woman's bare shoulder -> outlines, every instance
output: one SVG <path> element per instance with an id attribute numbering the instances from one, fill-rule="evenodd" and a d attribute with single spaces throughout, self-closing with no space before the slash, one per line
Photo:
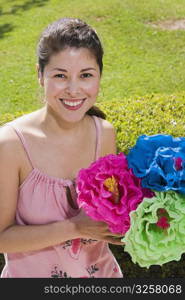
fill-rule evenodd
<path id="1" fill-rule="evenodd" d="M 0 127 L 0 147 L 7 146 L 8 146 L 10 143 L 12 147 L 12 145 L 17 143 L 18 139 L 16 134 L 12 127 L 7 124 L 6 124 Z"/>
<path id="2" fill-rule="evenodd" d="M 23 130 L 25 130 L 25 129 L 33 126 L 37 124 L 39 120 L 41 111 L 41 109 L 39 110 L 34 111 L 30 113 L 29 113 L 17 118 L 11 122 L 10 121 L 10 125 L 15 126 L 13 127 L 19 128 Z"/>
<path id="3" fill-rule="evenodd" d="M 113 125 L 109 121 L 99 118 L 102 130 L 101 131 L 101 142 L 102 148 L 101 146 L 102 151 L 102 155 L 106 155 L 110 153 L 116 153 L 116 131 Z"/>
<path id="4" fill-rule="evenodd" d="M 35 112 L 32 113 L 28 114 L 27 114 L 20 117 L 8 123 L 7 123 L 0 127 L 0 151 L 9 151 L 9 149 L 12 153 L 14 152 L 21 151 L 22 147 L 20 141 L 20 140 L 14 129 L 15 128 L 17 128 L 21 130 L 22 131 L 26 131 L 28 127 L 32 125 L 30 124 L 34 124 L 35 114 Z"/>
<path id="5" fill-rule="evenodd" d="M 10 165 L 16 168 L 20 165 L 21 159 L 20 155 L 21 157 L 22 150 L 20 142 L 16 134 L 13 129 L 9 126 L 6 126 L 6 125 L 0 128 L 0 162 L 1 168 L 5 163 L 8 169 Z"/>
<path id="6" fill-rule="evenodd" d="M 105 138 L 109 138 L 111 136 L 115 136 L 115 132 L 116 132 L 114 127 L 113 124 L 108 121 L 104 119 L 99 118 L 100 124 L 101 124 L 102 132 L 102 136 Z"/>

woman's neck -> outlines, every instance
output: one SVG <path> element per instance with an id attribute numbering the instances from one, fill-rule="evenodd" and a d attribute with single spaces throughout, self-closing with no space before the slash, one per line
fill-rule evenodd
<path id="1" fill-rule="evenodd" d="M 86 114 L 83 119 L 78 122 L 73 123 L 71 122 L 65 122 L 67 121 L 61 119 L 50 107 L 46 106 L 40 110 L 41 114 L 40 122 L 43 129 L 49 133 L 53 134 L 57 136 L 59 134 L 60 136 L 62 132 L 63 135 L 67 134 L 66 135 L 72 134 L 70 135 L 75 135 L 80 131 L 84 124 L 86 118 Z"/>

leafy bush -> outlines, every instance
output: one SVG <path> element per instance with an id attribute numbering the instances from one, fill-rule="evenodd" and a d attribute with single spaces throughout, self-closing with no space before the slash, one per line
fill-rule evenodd
<path id="1" fill-rule="evenodd" d="M 168 134 L 175 136 L 185 136 L 185 124 L 183 121 L 183 117 L 185 114 L 185 92 L 178 95 L 151 95 L 144 97 L 133 98 L 118 101 L 108 101 L 99 103 L 98 105 L 107 115 L 107 119 L 115 126 L 117 133 L 117 142 L 118 152 L 122 152 L 127 153 L 130 147 L 134 145 L 138 136 L 144 134 L 150 135 L 159 133 Z M 161 267 L 159 266 L 152 266 L 148 269 L 139 267 L 138 265 L 133 263 L 128 253 L 124 252 L 124 248 L 121 246 L 109 245 L 126 277 L 135 278 L 162 278 L 185 277 L 185 253 L 182 257 L 180 261 L 176 262 L 175 261 L 167 263 Z M 5 114 L 0 117 L 0 126 L 24 114 L 24 112 L 17 112 L 14 114 Z M 2 255 L 0 255 L 0 271 L 4 264 L 4 260 Z"/>
<path id="2" fill-rule="evenodd" d="M 21 112 L 9 113 L 7 113 L 0 115 L 0 126 L 1 126 L 21 116 L 27 113 L 22 111 Z"/>
<path id="3" fill-rule="evenodd" d="M 118 152 L 124 151 L 123 152 L 127 153 L 130 147 L 134 145 L 138 136 L 143 134 L 150 135 L 159 133 L 166 134 L 170 134 L 174 136 L 185 136 L 185 124 L 183 121 L 182 116 L 185 115 L 185 93 L 182 93 L 178 95 L 151 95 L 144 97 L 133 98 L 122 100 L 121 99 L 119 104 L 118 101 L 110 102 L 102 102 L 98 105 L 106 114 L 109 121 L 115 126 L 117 133 L 117 142 Z"/>

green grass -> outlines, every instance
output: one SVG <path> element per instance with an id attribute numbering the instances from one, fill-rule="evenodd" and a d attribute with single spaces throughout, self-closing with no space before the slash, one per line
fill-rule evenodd
<path id="1" fill-rule="evenodd" d="M 104 1 L 100 0 L 27 0 L 23 1 L 13 0 L 1 0 L 0 7 L 0 113 L 33 110 L 40 106 L 41 91 L 39 90 L 35 68 L 36 61 L 35 48 L 40 33 L 48 23 L 61 17 L 79 17 L 97 29 L 103 43 L 105 52 L 104 63 L 104 70 L 102 80 L 102 86 L 99 98 L 100 102 L 113 99 L 119 102 L 123 102 L 125 98 L 132 96 L 143 96 L 147 94 L 175 94 L 184 90 L 185 78 L 185 31 L 165 31 L 152 28 L 146 24 L 150 21 L 184 18 L 185 14 L 184 0 L 108 0 Z"/>

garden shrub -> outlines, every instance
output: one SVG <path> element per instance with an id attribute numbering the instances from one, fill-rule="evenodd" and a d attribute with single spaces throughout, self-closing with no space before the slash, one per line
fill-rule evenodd
<path id="1" fill-rule="evenodd" d="M 9 122 L 27 113 L 22 111 L 21 111 L 19 112 L 11 113 L 7 113 L 0 115 L 0 126 L 4 125 L 4 124 Z"/>
<path id="2" fill-rule="evenodd" d="M 150 135 L 161 133 L 162 134 L 170 134 L 174 136 L 185 136 L 185 121 L 182 116 L 185 116 L 185 93 L 181 93 L 178 97 L 178 95 L 151 95 L 144 97 L 132 98 L 123 100 L 119 102 L 118 100 L 110 102 L 103 102 L 98 105 L 106 114 L 109 121 L 115 126 L 117 133 L 117 142 L 118 152 L 122 151 L 123 152 L 127 153 L 130 147 L 134 145 L 138 136 L 143 134 Z"/>
<path id="3" fill-rule="evenodd" d="M 119 101 L 117 100 L 102 102 L 97 104 L 106 114 L 108 119 L 115 127 L 117 134 L 117 144 L 118 152 L 122 152 L 127 153 L 130 147 L 134 145 L 138 136 L 144 134 L 148 135 L 159 134 L 170 134 L 177 137 L 180 136 L 185 136 L 185 122 L 184 118 L 185 114 L 185 92 L 178 95 L 149 95 L 145 97 L 135 97 Z M 181 260 L 177 262 L 173 261 L 165 264 L 162 266 L 152 266 L 148 269 L 139 267 L 139 265 L 132 262 L 128 253 L 124 252 L 124 246 L 109 245 L 114 254 L 120 266 L 124 273 L 124 276 L 128 278 L 168 278 L 179 277 L 177 278 L 185 277 L 185 254 L 182 255 Z M 24 114 L 24 112 L 17 112 L 13 114 L 5 114 L 0 116 L 0 126 Z M 0 255 L 0 271 L 4 264 L 3 255 Z"/>

